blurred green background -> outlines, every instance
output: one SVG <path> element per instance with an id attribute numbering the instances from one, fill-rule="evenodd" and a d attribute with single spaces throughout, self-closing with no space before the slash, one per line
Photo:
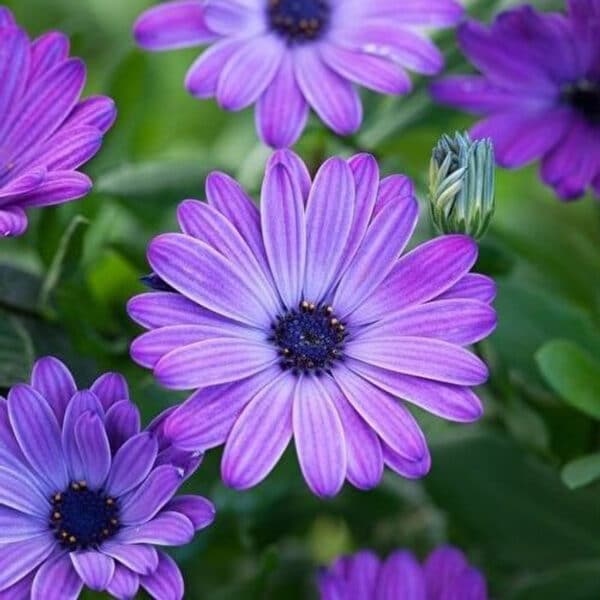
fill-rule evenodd
<path id="1" fill-rule="evenodd" d="M 497 305 L 500 321 L 496 334 L 479 348 L 493 368 L 490 383 L 479 391 L 486 404 L 486 418 L 472 426 L 449 424 L 416 411 L 434 450 L 432 474 L 422 482 L 407 482 L 388 473 L 379 489 L 365 494 L 349 488 L 329 503 L 314 499 L 302 481 L 292 447 L 267 482 L 244 494 L 226 489 L 219 481 L 220 451 L 210 452 L 190 487 L 214 500 L 219 511 L 215 525 L 199 534 L 194 543 L 175 552 L 186 576 L 186 598 L 220 600 L 240 598 L 304 599 L 316 597 L 314 582 L 317 566 L 329 563 L 338 554 L 369 546 L 383 554 L 403 545 L 423 556 L 439 542 L 458 543 L 487 575 L 493 598 L 513 600 L 597 600 L 600 596 L 600 471 L 599 441 L 600 391 L 600 205 L 592 198 L 564 205 L 539 183 L 535 168 L 498 174 L 498 212 L 482 248 L 478 269 L 495 277 L 500 287 Z M 197 50 L 148 55 L 134 48 L 130 35 L 131 23 L 151 0 L 8 0 L 19 22 L 34 36 L 56 28 L 71 36 L 73 52 L 88 63 L 88 93 L 104 93 L 116 99 L 120 116 L 98 156 L 85 170 L 95 179 L 95 191 L 81 202 L 31 213 L 31 228 L 23 239 L 2 241 L 0 253 L 0 389 L 27 378 L 34 357 L 56 353 L 71 366 L 83 388 L 100 372 L 117 369 L 129 378 L 133 395 L 147 419 L 184 396 L 158 388 L 148 372 L 131 364 L 127 347 L 138 331 L 125 314 L 125 301 L 143 289 L 138 278 L 148 271 L 144 249 L 152 236 L 175 228 L 175 206 L 186 197 L 203 198 L 203 179 L 210 170 L 225 169 L 256 195 L 268 151 L 257 142 L 251 111 L 226 115 L 211 101 L 196 101 L 183 91 L 183 77 Z M 375 153 L 385 174 L 403 172 L 414 178 L 424 201 L 429 154 L 440 134 L 469 126 L 471 118 L 433 105 L 426 94 L 426 81 L 416 78 L 414 94 L 399 100 L 364 93 L 366 123 L 353 139 L 337 139 L 313 120 L 297 149 L 314 169 L 325 156 L 366 150 Z M 448 70 L 468 70 L 455 46 L 453 32 L 437 36 L 448 58 Z M 469 13 L 485 20 L 511 2 L 470 2 Z M 432 237 L 425 207 L 417 239 Z M 537 2 L 539 8 L 560 8 L 560 2 Z"/>

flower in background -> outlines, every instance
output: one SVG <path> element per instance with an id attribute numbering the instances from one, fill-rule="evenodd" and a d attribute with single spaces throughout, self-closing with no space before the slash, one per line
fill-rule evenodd
<path id="1" fill-rule="evenodd" d="M 83 197 L 90 191 L 92 183 L 88 177 L 78 172 L 77 168 L 94 156 L 101 146 L 103 135 L 113 123 L 116 114 L 114 104 L 110 98 L 100 96 L 79 100 L 85 82 L 86 72 L 84 63 L 78 59 L 69 58 L 69 41 L 62 33 L 52 32 L 30 41 L 25 31 L 17 26 L 8 8 L 0 7 L 0 235 L 15 236 L 23 234 L 28 225 L 25 209 L 58 204 Z"/>
<path id="2" fill-rule="evenodd" d="M 471 238 L 459 235 L 441 237 L 422 245 L 400 258 L 415 228 L 419 211 L 411 181 L 401 174 L 380 180 L 375 158 L 362 153 L 348 161 L 335 157 L 325 162 L 312 181 L 303 162 L 291 151 L 278 151 L 271 159 L 263 182 L 260 211 L 236 181 L 221 173 L 210 174 L 206 186 L 208 204 L 189 199 L 179 206 L 178 217 L 182 233 L 160 235 L 151 242 L 147 255 L 158 290 L 132 298 L 128 306 L 130 317 L 149 330 L 134 341 L 131 352 L 135 362 L 152 369 L 159 382 L 167 388 L 199 390 L 165 420 L 165 434 L 182 450 L 199 451 L 225 444 L 221 473 L 225 482 L 236 489 L 250 488 L 264 479 L 275 466 L 293 436 L 303 475 L 313 492 L 325 498 L 337 494 L 346 479 L 364 490 L 378 485 L 385 464 L 405 477 L 418 478 L 429 472 L 430 457 L 424 436 L 404 400 L 449 420 L 468 422 L 480 418 L 483 407 L 470 387 L 485 382 L 488 368 L 464 347 L 485 338 L 495 327 L 494 284 L 488 277 L 469 273 L 477 258 L 477 246 Z"/>
<path id="3" fill-rule="evenodd" d="M 488 600 L 486 580 L 479 571 L 470 565 L 461 551 L 451 547 L 439 547 L 430 554 L 422 566 L 409 551 L 396 551 L 383 562 L 371 551 L 362 551 L 350 556 L 340 558 L 327 570 L 322 573 L 319 578 L 320 600 Z"/>
<path id="4" fill-rule="evenodd" d="M 469 22 L 460 27 L 458 37 L 462 50 L 483 75 L 452 76 L 435 83 L 432 88 L 433 97 L 440 102 L 466 110 L 485 117 L 470 130 L 475 138 L 489 137 L 493 140 L 498 162 L 502 167 L 517 168 L 541 158 L 541 177 L 563 200 L 581 197 L 590 185 L 600 196 L 600 0 L 568 0 L 568 14 L 542 13 L 529 6 L 523 6 L 501 13 L 489 28 L 475 22 Z"/>
<path id="5" fill-rule="evenodd" d="M 34 366 L 30 385 L 16 385 L 9 392 L 7 400 L 0 398 L 0 597 L 7 598 L 41 600 L 66 600 L 78 598 L 84 584 L 94 590 L 104 590 L 119 599 L 134 598 L 140 585 L 156 600 L 172 600 L 183 597 L 183 580 L 175 561 L 153 546 L 186 544 L 191 541 L 196 530 L 209 525 L 215 516 L 212 504 L 202 497 L 188 495 L 174 496 L 182 483 L 197 467 L 201 457 L 173 449 L 162 435 L 162 417 L 140 432 L 140 414 L 128 398 L 127 384 L 120 375 L 108 373 L 96 380 L 89 390 L 78 391 L 70 371 L 57 359 L 50 357 L 39 360 Z"/>
<path id="6" fill-rule="evenodd" d="M 404 0 L 400 2 L 385 0 L 224 0 L 175 0 L 158 5 L 142 14 L 134 26 L 135 39 L 141 47 L 153 51 L 203 45 L 211 45 L 189 70 L 186 80 L 187 90 L 197 98 L 215 97 L 222 108 L 235 112 L 256 103 L 256 125 L 262 140 L 273 147 L 288 147 L 297 141 L 305 127 L 310 106 L 326 125 L 341 136 L 356 132 L 362 122 L 362 105 L 354 83 L 384 94 L 406 94 L 412 88 L 406 69 L 429 75 L 438 73 L 443 65 L 443 57 L 437 48 L 422 32 L 423 27 L 450 26 L 459 21 L 463 11 L 457 0 Z"/>

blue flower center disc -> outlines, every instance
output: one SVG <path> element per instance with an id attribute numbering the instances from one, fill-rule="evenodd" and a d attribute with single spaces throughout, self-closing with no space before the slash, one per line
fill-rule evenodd
<path id="1" fill-rule="evenodd" d="M 314 40 L 320 37 L 327 27 L 329 22 L 331 11 L 328 0 L 267 0 L 268 6 L 268 18 L 272 29 L 290 41 L 299 42 Z"/>
<path id="2" fill-rule="evenodd" d="M 595 82 L 584 80 L 566 89 L 564 95 L 567 102 L 580 113 L 590 122 L 596 125 L 600 125 L 600 82 Z"/>

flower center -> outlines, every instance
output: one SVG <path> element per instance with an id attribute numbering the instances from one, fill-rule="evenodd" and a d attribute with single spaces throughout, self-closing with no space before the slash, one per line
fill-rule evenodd
<path id="1" fill-rule="evenodd" d="M 290 41 L 299 42 L 317 39 L 324 31 L 328 25 L 331 11 L 328 0 L 267 0 L 268 5 L 267 12 L 270 25 L 272 29 Z"/>
<path id="2" fill-rule="evenodd" d="M 279 317 L 272 327 L 273 333 L 270 339 L 279 349 L 281 357 L 281 366 L 285 369 L 290 369 L 297 374 L 301 372 L 317 372 L 330 368 L 335 361 L 342 358 L 344 343 L 347 334 L 345 326 L 334 314 L 333 309 L 329 306 L 320 306 L 305 300 L 300 303 L 298 310 L 291 310 Z"/>
<path id="3" fill-rule="evenodd" d="M 72 482 L 64 492 L 55 494 L 51 499 L 52 508 L 50 516 L 50 526 L 63 547 L 71 551 L 96 546 L 105 540 L 113 536 L 119 528 L 118 514 L 119 512 L 116 500 L 106 495 L 101 491 L 94 491 L 89 489 L 84 481 Z"/>
<path id="4" fill-rule="evenodd" d="M 596 125 L 600 125 L 600 82 L 594 82 L 587 80 L 583 80 L 576 84 L 566 88 L 564 92 L 565 100 L 574 108 L 578 111 L 590 122 Z"/>

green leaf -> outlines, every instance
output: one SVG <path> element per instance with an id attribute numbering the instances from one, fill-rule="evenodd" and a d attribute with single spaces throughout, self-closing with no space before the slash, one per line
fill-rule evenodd
<path id="1" fill-rule="evenodd" d="M 26 329 L 19 319 L 0 311 L 0 387 L 8 388 L 20 381 L 28 379 L 31 366 L 34 359 L 34 352 L 32 340 Z"/>
<path id="2" fill-rule="evenodd" d="M 37 303 L 41 282 L 37 276 L 7 264 L 0 264 L 0 305 L 11 312 L 30 313 L 37 313 Z"/>
<path id="3" fill-rule="evenodd" d="M 581 457 L 568 463 L 563 469 L 561 474 L 563 481 L 569 488 L 574 489 L 587 485 L 600 478 L 600 453 L 590 455 Z"/>
<path id="4" fill-rule="evenodd" d="M 433 448 L 433 468 L 425 484 L 435 500 L 443 507 L 455 526 L 460 525 L 473 542 L 480 543 L 497 562 L 506 566 L 536 568 L 549 568 L 560 563 L 599 557 L 600 553 L 600 520 L 596 518 L 598 511 L 598 497 L 586 490 L 568 491 L 556 473 L 538 461 L 524 454 L 521 447 L 493 433 L 480 434 L 435 444 Z"/>
<path id="5" fill-rule="evenodd" d="M 553 390 L 571 406 L 592 417 L 600 420 L 600 364 L 574 343 L 566 340 L 553 340 L 543 346 L 536 355 L 536 361 L 544 378 Z"/>

